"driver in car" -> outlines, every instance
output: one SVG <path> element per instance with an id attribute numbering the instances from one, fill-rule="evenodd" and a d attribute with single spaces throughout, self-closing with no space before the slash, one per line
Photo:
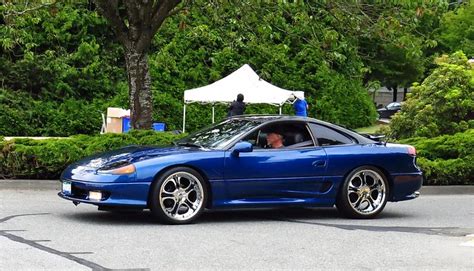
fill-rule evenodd
<path id="1" fill-rule="evenodd" d="M 266 140 L 267 138 L 267 144 L 272 148 L 280 148 L 284 147 L 283 142 L 283 137 L 281 134 L 274 132 L 269 132 L 267 135 Z"/>

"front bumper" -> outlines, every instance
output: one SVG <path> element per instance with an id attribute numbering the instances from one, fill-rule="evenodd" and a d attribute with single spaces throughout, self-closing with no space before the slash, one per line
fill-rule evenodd
<path id="1" fill-rule="evenodd" d="M 65 181 L 71 182 L 71 193 L 65 193 L 62 191 L 57 194 L 62 198 L 77 203 L 86 203 L 101 206 L 125 206 L 147 208 L 147 203 L 148 195 L 150 187 L 150 183 L 135 182 L 123 183 L 110 183 L 90 182 L 70 180 L 61 180 L 61 183 Z M 103 196 L 102 200 L 90 200 L 88 195 L 89 191 L 98 191 L 102 192 Z"/>

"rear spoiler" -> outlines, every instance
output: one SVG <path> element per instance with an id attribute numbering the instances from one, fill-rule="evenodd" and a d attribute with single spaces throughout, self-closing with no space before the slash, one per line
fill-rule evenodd
<path id="1" fill-rule="evenodd" d="M 365 133 L 361 133 L 361 135 L 365 137 L 375 141 L 377 142 L 386 143 L 381 140 L 385 138 L 385 135 L 374 135 Z"/>

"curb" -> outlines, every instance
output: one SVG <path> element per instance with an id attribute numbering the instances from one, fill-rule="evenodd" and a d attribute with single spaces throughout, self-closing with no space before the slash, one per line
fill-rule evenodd
<path id="1" fill-rule="evenodd" d="M 55 190 L 59 191 L 60 187 L 59 180 L 28 180 L 16 179 L 14 180 L 0 180 L 0 189 L 21 190 Z M 474 195 L 474 185 L 454 185 L 452 186 L 423 186 L 420 190 L 421 196 L 426 195 Z"/>
<path id="2" fill-rule="evenodd" d="M 474 185 L 454 185 L 452 186 L 423 186 L 420 190 L 420 194 L 423 195 L 474 195 Z"/>
<path id="3" fill-rule="evenodd" d="M 15 179 L 13 180 L 9 179 L 7 180 L 0 180 L 0 190 L 55 190 L 59 191 L 60 189 L 60 185 L 59 180 L 31 180 Z"/>

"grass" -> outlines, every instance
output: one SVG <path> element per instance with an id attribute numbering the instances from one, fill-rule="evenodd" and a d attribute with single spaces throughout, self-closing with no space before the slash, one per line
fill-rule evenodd
<path id="1" fill-rule="evenodd" d="M 372 134 L 374 133 L 381 128 L 387 124 L 374 124 L 376 125 L 354 129 L 358 132 L 361 133 L 365 133 Z"/>

